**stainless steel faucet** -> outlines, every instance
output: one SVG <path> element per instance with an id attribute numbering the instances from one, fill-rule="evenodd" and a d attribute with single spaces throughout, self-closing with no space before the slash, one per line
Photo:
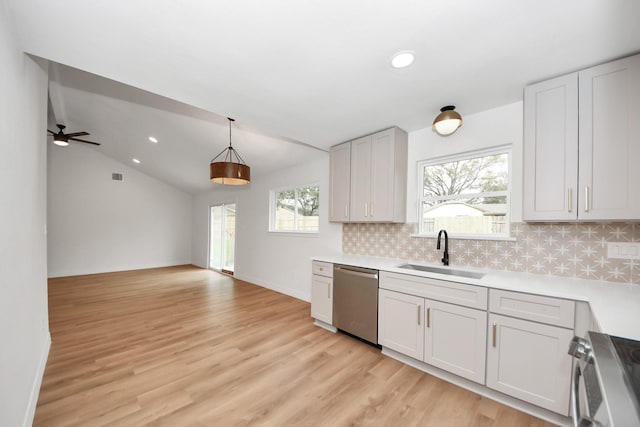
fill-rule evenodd
<path id="1" fill-rule="evenodd" d="M 442 261 L 444 266 L 448 266 L 449 264 L 448 243 L 448 235 L 446 230 L 442 229 L 441 229 L 438 234 L 437 239 L 437 248 L 439 251 L 441 244 L 441 236 L 444 232 L 445 246 Z"/>

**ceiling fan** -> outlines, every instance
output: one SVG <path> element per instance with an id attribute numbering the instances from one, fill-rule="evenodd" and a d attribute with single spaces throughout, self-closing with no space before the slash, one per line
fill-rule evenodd
<path id="1" fill-rule="evenodd" d="M 47 130 L 50 134 L 54 136 L 54 144 L 61 146 L 67 146 L 69 143 L 69 141 L 76 141 L 100 146 L 100 143 L 90 141 L 77 138 L 79 136 L 91 135 L 87 132 L 64 133 L 65 125 L 58 124 L 56 125 L 59 129 L 58 133 L 51 130 Z"/>

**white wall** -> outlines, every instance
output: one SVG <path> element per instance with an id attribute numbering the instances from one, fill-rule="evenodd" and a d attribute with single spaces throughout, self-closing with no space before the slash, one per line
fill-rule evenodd
<path id="1" fill-rule="evenodd" d="M 48 144 L 48 247 L 49 277 L 54 277 L 165 266 L 191 263 L 191 220 L 192 196 L 163 183 L 100 153 L 98 148 L 73 143 L 66 147 L 60 147 L 53 144 Z M 111 180 L 114 172 L 123 174 L 123 181 Z"/>
<path id="2" fill-rule="evenodd" d="M 329 158 L 328 154 L 322 154 L 319 159 L 276 173 L 255 178 L 248 187 L 225 187 L 216 185 L 212 191 L 195 196 L 193 214 L 193 263 L 202 267 L 207 267 L 208 247 L 208 218 L 209 206 L 218 203 L 236 203 L 237 215 L 237 226 L 235 272 L 236 277 L 310 302 L 311 276 L 311 257 L 315 255 L 336 254 L 341 252 L 342 224 L 328 223 L 328 208 Z M 297 186 L 315 183 L 320 185 L 320 233 L 316 235 L 294 235 L 268 232 L 269 210 L 269 190 L 288 186 Z"/>
<path id="3" fill-rule="evenodd" d="M 450 136 L 444 137 L 437 135 L 430 127 L 409 133 L 408 152 L 407 222 L 417 222 L 417 163 L 422 160 L 507 144 L 512 144 L 511 174 L 512 178 L 511 187 L 512 191 L 511 200 L 511 222 L 519 222 L 522 218 L 522 145 L 523 123 L 523 102 L 514 103 L 466 116 L 461 112 L 463 116 L 463 126 Z"/>
<path id="4" fill-rule="evenodd" d="M 0 2 L 0 109 L 0 192 L 2 207 L 0 211 L 0 426 L 31 426 L 50 343 L 47 312 L 46 249 L 46 104 L 47 76 L 46 65 L 25 56 L 19 48 L 5 2 Z"/>

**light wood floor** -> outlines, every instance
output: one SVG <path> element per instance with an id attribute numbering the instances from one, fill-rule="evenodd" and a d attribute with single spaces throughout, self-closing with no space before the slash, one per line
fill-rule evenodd
<path id="1" fill-rule="evenodd" d="M 149 424 L 163 426 L 500 426 L 545 426 L 549 424 L 442 381 L 380 354 L 379 350 L 342 334 L 333 334 L 313 326 L 308 303 L 206 270 L 184 266 L 177 267 L 52 279 L 49 283 L 50 321 L 52 344 L 35 415 L 35 426 L 137 426 Z"/>

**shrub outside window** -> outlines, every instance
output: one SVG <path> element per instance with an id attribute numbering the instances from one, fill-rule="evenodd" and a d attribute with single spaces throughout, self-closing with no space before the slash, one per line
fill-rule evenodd
<path id="1" fill-rule="evenodd" d="M 270 231 L 283 232 L 291 232 L 314 233 L 319 232 L 319 186 L 304 186 L 291 189 L 271 190 L 271 216 Z"/>
<path id="2" fill-rule="evenodd" d="M 457 237 L 478 238 L 509 237 L 510 198 L 510 162 L 511 148 L 502 146 L 494 149 L 472 152 L 450 157 L 423 161 L 418 164 L 419 186 L 419 234 L 430 236 L 435 234 L 442 228 Z"/>

